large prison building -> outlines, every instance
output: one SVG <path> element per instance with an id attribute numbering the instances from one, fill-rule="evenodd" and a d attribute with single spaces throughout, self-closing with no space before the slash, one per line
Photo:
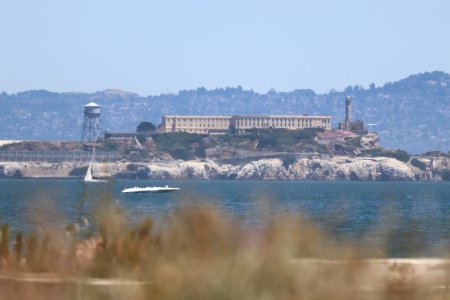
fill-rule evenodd
<path id="1" fill-rule="evenodd" d="M 233 133 L 242 133 L 251 129 L 283 128 L 291 130 L 310 128 L 322 128 L 327 130 L 331 130 L 331 116 L 287 115 L 244 115 L 222 116 L 190 116 L 175 115 L 171 116 L 163 116 L 161 124 L 158 129 L 159 133 L 176 132 L 183 132 L 203 134 L 220 134 L 232 132 Z"/>

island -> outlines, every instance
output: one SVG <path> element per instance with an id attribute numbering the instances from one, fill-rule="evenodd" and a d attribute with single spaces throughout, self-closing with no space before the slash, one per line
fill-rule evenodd
<path id="1" fill-rule="evenodd" d="M 321 128 L 310 128 L 298 130 L 272 129 L 254 129 L 242 134 L 230 134 L 210 135 L 181 132 L 158 133 L 150 135 L 140 134 L 112 134 L 97 142 L 65 142 L 37 141 L 11 142 L 0 147 L 0 178 L 81 178 L 85 173 L 94 148 L 96 152 L 94 163 L 97 176 L 134 179 L 203 179 L 246 180 L 251 179 L 274 180 L 316 180 L 381 181 L 399 180 L 408 181 L 450 181 L 450 154 L 441 152 L 430 152 L 420 155 L 411 155 L 399 149 L 387 149 L 380 146 L 378 134 L 374 132 L 341 130 L 325 130 Z"/>

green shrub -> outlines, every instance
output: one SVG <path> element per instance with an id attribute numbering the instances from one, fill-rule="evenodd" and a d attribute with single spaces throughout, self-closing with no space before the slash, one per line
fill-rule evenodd
<path id="1" fill-rule="evenodd" d="M 376 148 L 378 149 L 372 149 L 364 151 L 364 154 L 369 155 L 373 157 L 387 157 L 394 158 L 398 160 L 407 163 L 410 159 L 410 154 L 404 151 L 400 150 L 394 150 L 396 151 L 380 149 Z"/>
<path id="2" fill-rule="evenodd" d="M 323 153 L 328 153 L 330 152 L 328 147 L 325 145 L 321 144 L 317 144 L 316 150 L 318 151 L 316 152 Z"/>
<path id="3" fill-rule="evenodd" d="M 356 147 L 360 147 L 361 145 L 361 141 L 362 137 L 360 136 L 355 137 L 346 139 L 346 141 L 349 146 Z"/>
<path id="4" fill-rule="evenodd" d="M 178 148 L 191 148 L 191 144 L 196 143 L 202 144 L 202 140 L 205 136 L 205 135 L 185 133 L 186 132 L 176 132 L 178 133 L 173 133 L 157 134 L 152 137 L 159 151 L 169 151 Z"/>
<path id="5" fill-rule="evenodd" d="M 194 153 L 195 155 L 196 156 L 200 158 L 206 158 L 206 152 L 204 147 L 199 147 L 197 148 L 196 149 Z"/>
<path id="6" fill-rule="evenodd" d="M 416 167 L 422 170 L 425 170 L 426 168 L 426 164 L 423 162 L 415 158 L 414 157 L 411 161 L 411 164 Z"/>
<path id="7" fill-rule="evenodd" d="M 254 149 L 255 143 L 257 143 L 257 148 L 265 150 L 286 151 L 291 151 L 296 144 L 300 148 L 308 148 L 308 151 L 319 151 L 319 145 L 314 139 L 317 133 L 324 130 L 318 129 L 290 130 L 285 129 L 253 129 L 244 134 L 228 134 L 211 137 L 204 135 L 187 133 L 183 132 L 173 133 L 157 134 L 152 137 L 158 151 L 165 152 L 171 154 L 173 158 L 187 159 L 191 159 L 195 157 L 202 158 L 206 157 L 205 149 L 219 145 L 238 148 L 247 148 Z M 321 152 L 327 152 L 326 148 L 322 146 Z"/>
<path id="8" fill-rule="evenodd" d="M 105 140 L 102 144 L 103 151 L 117 151 L 119 148 L 119 143 L 109 140 Z"/>
<path id="9" fill-rule="evenodd" d="M 174 159 L 190 160 L 195 158 L 192 152 L 187 149 L 177 148 L 179 149 L 170 150 L 169 153 Z"/>
<path id="10" fill-rule="evenodd" d="M 147 133 L 154 132 L 156 128 L 154 124 L 150 122 L 144 121 L 139 124 L 136 129 L 136 132 L 141 133 Z"/>
<path id="11" fill-rule="evenodd" d="M 289 148 L 299 143 L 300 142 L 309 144 L 316 145 L 314 138 L 316 134 L 316 131 L 307 129 L 303 130 L 274 129 L 265 129 L 263 130 L 259 130 L 257 138 L 259 142 L 257 147 L 260 149 L 268 149 L 284 150 Z"/>
<path id="12" fill-rule="evenodd" d="M 137 170 L 139 166 L 135 164 L 128 164 L 126 168 L 128 172 L 129 171 L 133 172 L 137 171 Z"/>
<path id="13" fill-rule="evenodd" d="M 183 132 L 176 133 L 157 134 L 153 136 L 153 140 L 158 150 L 164 152 L 168 153 L 175 159 L 180 159 L 187 160 L 194 159 L 196 155 L 198 157 L 204 158 L 206 157 L 204 141 L 205 135 L 187 133 Z"/>
<path id="14" fill-rule="evenodd" d="M 407 162 L 410 160 L 410 155 L 406 152 L 401 150 L 397 150 L 393 152 L 391 157 L 392 157 L 398 160 L 406 163 Z"/>
<path id="15" fill-rule="evenodd" d="M 149 174 L 150 172 L 149 168 L 145 166 L 142 166 L 138 168 L 136 174 L 137 179 L 147 179 L 149 178 Z"/>
<path id="16" fill-rule="evenodd" d="M 84 176 L 86 174 L 87 168 L 88 167 L 78 167 L 80 168 L 76 168 L 72 169 L 69 173 L 69 176 L 80 177 Z"/>

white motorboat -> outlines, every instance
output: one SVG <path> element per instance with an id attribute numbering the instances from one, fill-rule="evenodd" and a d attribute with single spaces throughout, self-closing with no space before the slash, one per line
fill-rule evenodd
<path id="1" fill-rule="evenodd" d="M 88 167 L 84 178 L 84 182 L 89 183 L 107 183 L 107 180 L 95 178 L 93 175 L 93 162 L 95 154 L 95 147 L 92 156 Z"/>
<path id="2" fill-rule="evenodd" d="M 123 188 L 122 193 L 161 193 L 172 192 L 180 190 L 180 188 L 170 187 L 166 185 L 167 186 L 161 187 L 137 187 L 127 188 Z"/>

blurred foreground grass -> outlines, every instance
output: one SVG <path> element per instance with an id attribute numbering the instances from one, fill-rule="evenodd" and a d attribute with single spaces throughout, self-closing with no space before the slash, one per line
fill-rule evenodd
<path id="1" fill-rule="evenodd" d="M 199 206 L 181 207 L 162 224 L 156 227 L 150 218 L 132 226 L 118 208 L 106 203 L 98 210 L 96 220 L 90 220 L 96 230 L 87 232 L 87 221 L 69 225 L 63 230 L 52 230 L 38 234 L 9 236 L 8 226 L 4 224 L 1 230 L 0 251 L 0 299 L 253 299 L 450 299 L 450 270 L 447 260 L 406 260 L 368 259 L 375 253 L 383 253 L 382 249 L 373 249 L 369 244 L 353 245 L 336 242 L 297 216 L 275 214 L 268 216 L 263 225 L 252 229 L 241 226 L 217 209 Z"/>

